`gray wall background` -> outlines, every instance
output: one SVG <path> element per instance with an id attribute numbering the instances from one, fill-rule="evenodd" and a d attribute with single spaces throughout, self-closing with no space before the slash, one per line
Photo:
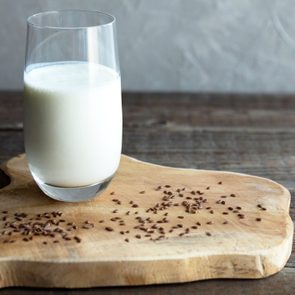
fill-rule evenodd
<path id="1" fill-rule="evenodd" d="M 24 60 L 26 17 L 40 11 L 56 9 L 74 8 L 93 9 L 109 12 L 117 17 L 121 69 L 124 90 L 141 91 L 256 92 L 295 92 L 295 0 L 289 0 L 99 0 L 0 0 L 0 89 L 22 89 L 22 72 Z"/>

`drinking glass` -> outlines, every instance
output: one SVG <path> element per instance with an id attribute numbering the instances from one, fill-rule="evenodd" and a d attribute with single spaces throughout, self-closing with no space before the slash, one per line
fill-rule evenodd
<path id="1" fill-rule="evenodd" d="M 28 18 L 27 27 L 26 60 L 24 74 L 24 105 L 25 113 L 24 118 L 25 148 L 31 174 L 39 187 L 45 194 L 54 199 L 64 201 L 80 201 L 93 198 L 105 188 L 111 180 L 119 165 L 122 142 L 122 119 L 121 82 L 116 40 L 115 18 L 108 14 L 96 11 L 72 10 L 62 10 L 38 13 Z"/>

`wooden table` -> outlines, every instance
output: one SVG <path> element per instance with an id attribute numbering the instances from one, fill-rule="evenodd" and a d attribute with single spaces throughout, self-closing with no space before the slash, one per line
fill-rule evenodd
<path id="1" fill-rule="evenodd" d="M 123 96 L 124 114 L 124 134 L 123 153 L 148 161 L 165 165 L 206 169 L 225 170 L 247 173 L 270 178 L 284 185 L 294 194 L 295 188 L 295 97 L 275 95 L 220 95 L 198 94 L 151 94 L 127 93 Z M 292 255 L 284 269 L 278 274 L 264 280 L 218 280 L 187 283 L 183 284 L 116 288 L 101 288 L 73 290 L 58 290 L 15 288 L 7 288 L 0 291 L 0 295 L 9 294 L 130 294 L 204 294 L 254 294 L 295 294 L 295 251 Z M 22 125 L 22 94 L 14 92 L 0 92 L 0 162 L 4 161 L 13 156 L 24 151 Z M 291 215 L 294 221 L 295 215 L 295 202 L 293 197 L 291 208 Z"/>

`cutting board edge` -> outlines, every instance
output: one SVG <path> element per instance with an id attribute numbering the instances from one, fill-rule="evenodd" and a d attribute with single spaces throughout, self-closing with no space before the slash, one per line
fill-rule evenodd
<path id="1" fill-rule="evenodd" d="M 180 262 L 187 266 L 187 261 L 183 259 L 179 259 L 171 260 L 172 264 L 168 269 L 177 269 L 177 274 L 186 273 L 191 274 L 189 277 L 183 276 L 175 278 L 175 273 L 171 274 L 174 279 L 169 278 L 169 273 L 166 281 L 157 281 L 157 276 L 152 276 L 147 278 L 146 273 L 143 274 L 142 278 L 138 277 L 134 273 L 120 273 L 119 281 L 113 280 L 107 281 L 107 278 L 102 277 L 97 281 L 90 280 L 81 282 L 81 279 L 78 283 L 74 280 L 64 280 L 64 276 L 73 269 L 73 263 L 64 264 L 60 264 L 60 269 L 56 268 L 56 264 L 50 262 L 50 267 L 54 267 L 57 272 L 56 281 L 48 280 L 47 282 L 43 281 L 39 282 L 37 274 L 44 272 L 41 267 L 48 269 L 48 263 L 36 262 L 25 263 L 22 261 L 10 261 L 10 265 L 3 266 L 13 273 L 17 281 L 6 281 L 2 274 L 0 261 L 0 283 L 0 288 L 11 287 L 20 287 L 61 288 L 81 288 L 100 287 L 123 286 L 134 286 L 147 285 L 162 284 L 181 283 L 214 279 L 262 279 L 273 275 L 283 269 L 285 262 L 279 266 L 274 266 L 262 257 L 258 256 L 245 255 L 242 258 L 248 258 L 241 264 L 257 263 L 257 269 L 251 268 L 251 274 L 246 272 L 250 270 L 246 270 L 240 269 L 241 273 L 237 274 L 236 272 L 240 265 L 235 265 L 234 269 L 228 268 L 227 271 L 231 270 L 236 274 L 228 273 L 222 273 L 222 267 L 219 275 L 214 274 L 214 276 L 207 272 L 202 274 L 198 277 L 194 277 L 191 273 L 184 269 L 180 272 L 179 263 Z M 79 263 L 79 267 L 76 271 L 76 275 L 82 272 L 91 273 L 96 271 L 87 263 L 83 264 Z M 31 279 L 26 278 L 24 282 L 17 280 L 18 277 L 23 278 L 22 268 L 26 270 L 29 268 L 37 270 L 31 273 Z M 210 258 L 211 264 L 214 265 L 219 260 L 222 255 L 217 255 Z M 196 264 L 200 263 L 200 257 L 192 257 L 190 262 Z M 241 260 L 242 256 L 236 255 L 236 257 L 232 257 L 232 262 Z M 126 267 L 124 264 L 116 271 L 119 272 Z M 100 265 L 102 273 L 106 265 Z M 10 267 L 12 262 L 15 262 L 14 268 Z M 163 264 L 162 260 L 158 260 L 156 263 Z M 110 262 L 108 268 L 114 269 Z M 112 263 L 118 266 L 118 261 Z M 135 263 L 141 264 L 141 260 Z M 91 265 L 95 267 L 95 262 Z M 155 261 L 151 262 L 154 266 Z M 208 258 L 203 257 L 205 261 Z M 129 269 L 134 269 L 133 266 Z M 62 269 L 61 273 L 58 272 Z M 37 268 L 35 266 L 39 264 Z"/>

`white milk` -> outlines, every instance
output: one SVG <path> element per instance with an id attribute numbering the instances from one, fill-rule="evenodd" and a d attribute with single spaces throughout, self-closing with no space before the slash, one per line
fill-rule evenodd
<path id="1" fill-rule="evenodd" d="M 25 90 L 25 147 L 31 170 L 34 176 L 44 183 L 56 186 L 69 187 L 85 186 L 101 182 L 114 174 L 119 164 L 122 141 L 122 121 L 121 88 L 120 76 L 113 70 L 100 64 L 78 63 L 54 63 L 38 65 L 24 74 Z"/>

